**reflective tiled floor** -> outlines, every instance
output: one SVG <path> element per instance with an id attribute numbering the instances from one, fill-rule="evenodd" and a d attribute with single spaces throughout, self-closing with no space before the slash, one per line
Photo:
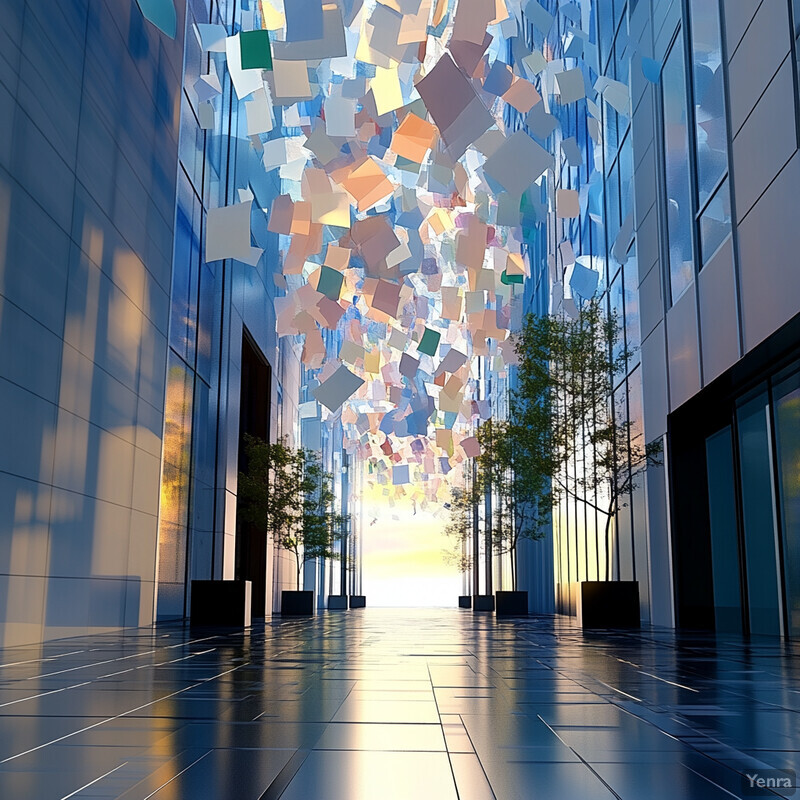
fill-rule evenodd
<path id="1" fill-rule="evenodd" d="M 0 798 L 193 798 L 252 800 L 537 800 L 649 799 L 700 800 L 745 796 L 743 772 L 800 767 L 800 652 L 775 640 L 758 643 L 658 631 L 583 634 L 567 620 L 538 619 L 505 621 L 455 610 L 326 612 L 310 620 L 274 621 L 245 633 L 192 633 L 182 628 L 165 628 L 59 641 L 38 647 L 0 651 Z"/>

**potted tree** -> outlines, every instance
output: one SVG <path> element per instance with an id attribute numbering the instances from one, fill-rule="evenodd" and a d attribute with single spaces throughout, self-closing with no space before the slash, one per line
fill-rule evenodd
<path id="1" fill-rule="evenodd" d="M 237 513 L 266 537 L 271 530 L 281 530 L 291 524 L 291 510 L 296 501 L 297 495 L 294 472 L 290 469 L 291 451 L 284 439 L 269 443 L 246 433 L 244 439 L 246 471 L 239 473 Z M 192 597 L 190 615 L 192 625 L 241 625 L 243 619 L 245 627 L 250 624 L 252 587 L 250 580 L 230 580 L 192 581 Z"/>
<path id="2" fill-rule="evenodd" d="M 578 618 L 583 627 L 625 627 L 639 625 L 638 583 L 614 580 L 614 564 L 618 575 L 619 547 L 612 539 L 613 525 L 619 510 L 625 507 L 645 468 L 662 463 L 660 442 L 646 444 L 613 398 L 613 388 L 626 370 L 629 354 L 622 340 L 617 316 L 605 312 L 599 299 L 591 299 L 582 304 L 574 317 L 528 315 L 514 345 L 519 359 L 518 378 L 519 419 L 529 436 L 541 444 L 542 465 L 550 475 L 553 502 L 564 496 L 576 499 L 598 513 L 604 521 L 605 561 L 605 580 L 581 582 L 578 600 Z M 567 466 L 583 459 L 588 466 L 579 474 L 571 474 Z"/>
<path id="3" fill-rule="evenodd" d="M 334 511 L 334 496 L 331 485 L 333 476 L 323 469 L 319 453 L 301 447 L 294 454 L 294 461 L 299 480 L 299 492 L 300 502 L 295 514 L 292 525 L 284 529 L 276 539 L 279 545 L 294 554 L 296 566 L 296 591 L 282 591 L 281 613 L 285 615 L 309 615 L 313 613 L 313 591 L 300 589 L 302 571 L 306 562 L 318 558 L 337 559 L 338 555 L 333 548 L 338 540 L 345 520 L 344 516 Z"/>
<path id="4" fill-rule="evenodd" d="M 478 437 L 482 447 L 477 473 L 485 485 L 483 489 L 492 494 L 491 538 L 494 551 L 497 555 L 508 554 L 510 558 L 512 589 L 495 591 L 497 616 L 520 616 L 528 614 L 528 592 L 519 590 L 517 583 L 517 546 L 522 539 L 536 540 L 542 538 L 550 517 L 552 494 L 550 490 L 549 461 L 541 439 L 535 436 L 535 432 L 517 421 L 489 419 L 479 430 Z"/>
<path id="5" fill-rule="evenodd" d="M 337 516 L 332 512 L 333 495 L 330 486 L 330 476 L 322 469 L 319 453 L 289 446 L 286 436 L 272 443 L 246 434 L 245 439 L 248 469 L 239 475 L 239 513 L 265 535 L 271 535 L 275 543 L 295 555 L 296 571 L 296 590 L 282 592 L 281 614 L 313 614 L 313 591 L 301 591 L 300 586 L 303 565 L 309 560 L 316 558 L 335 558 L 332 547 L 336 537 Z"/>
<path id="6" fill-rule="evenodd" d="M 465 470 L 463 486 L 451 486 L 451 499 L 445 506 L 449 511 L 450 517 L 445 529 L 445 534 L 453 539 L 452 548 L 444 552 L 445 561 L 455 567 L 464 576 L 478 566 L 473 564 L 473 558 L 471 545 L 474 531 L 473 520 L 473 511 L 476 501 L 474 492 Z M 459 608 L 472 609 L 472 594 L 459 595 L 458 602 Z"/>

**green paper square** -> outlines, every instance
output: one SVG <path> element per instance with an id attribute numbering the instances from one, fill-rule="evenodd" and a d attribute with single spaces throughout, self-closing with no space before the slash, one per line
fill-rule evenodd
<path id="1" fill-rule="evenodd" d="M 417 347 L 418 352 L 423 353 L 430 356 L 434 356 L 437 350 L 441 336 L 441 334 L 431 329 L 426 328 L 423 336 Z"/>
<path id="2" fill-rule="evenodd" d="M 418 163 L 402 157 L 397 155 L 394 167 L 415 174 L 419 174 L 421 167 Z"/>
<path id="3" fill-rule="evenodd" d="M 263 69 L 272 70 L 273 66 L 270 40 L 268 30 L 255 30 L 253 31 L 245 31 L 240 33 L 241 62 L 242 69 Z"/>
<path id="4" fill-rule="evenodd" d="M 337 301 L 339 298 L 343 282 L 343 274 L 327 266 L 322 265 L 317 290 L 332 300 Z"/>
<path id="5" fill-rule="evenodd" d="M 519 275 L 508 275 L 505 269 L 501 274 L 501 283 L 505 285 L 518 284 L 522 284 L 525 276 Z"/>

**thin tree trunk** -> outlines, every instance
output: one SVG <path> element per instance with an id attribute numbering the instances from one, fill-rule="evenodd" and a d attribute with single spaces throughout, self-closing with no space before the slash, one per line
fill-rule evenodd
<path id="1" fill-rule="evenodd" d="M 615 497 L 612 494 L 612 498 L 609 503 L 605 528 L 606 554 L 606 581 L 612 581 L 612 572 L 611 565 L 612 561 L 611 544 L 611 523 L 614 516 Z"/>
<path id="2" fill-rule="evenodd" d="M 297 578 L 296 587 L 297 591 L 300 591 L 300 583 L 301 571 L 302 567 L 300 559 L 299 552 L 295 551 L 296 560 L 297 566 Z"/>

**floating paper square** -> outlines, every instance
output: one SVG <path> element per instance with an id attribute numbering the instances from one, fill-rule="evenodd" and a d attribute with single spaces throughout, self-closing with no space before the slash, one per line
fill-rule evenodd
<path id="1" fill-rule="evenodd" d="M 556 218 L 574 218 L 580 216 L 579 194 L 577 190 L 561 189 L 556 190 Z"/>
<path id="2" fill-rule="evenodd" d="M 379 280 L 378 285 L 373 296 L 372 307 L 393 317 L 397 317 L 397 309 L 399 302 L 401 286 L 387 281 Z"/>
<path id="3" fill-rule="evenodd" d="M 487 159 L 484 165 L 484 172 L 512 194 L 520 195 L 553 164 L 552 155 L 534 141 L 522 131 L 518 131 L 508 138 L 494 154 Z"/>
<path id="4" fill-rule="evenodd" d="M 530 0 L 524 7 L 524 12 L 527 19 L 545 35 L 549 32 L 555 18 L 535 0 Z"/>
<path id="5" fill-rule="evenodd" d="M 583 165 L 583 155 L 575 137 L 571 137 L 561 141 L 561 149 L 568 162 L 570 167 L 578 167 Z"/>
<path id="6" fill-rule="evenodd" d="M 419 366 L 419 360 L 406 353 L 404 353 L 401 357 L 399 368 L 400 374 L 411 379 L 415 376 Z"/>
<path id="7" fill-rule="evenodd" d="M 313 397 L 332 411 L 335 411 L 364 384 L 364 380 L 354 374 L 342 365 L 331 376 L 312 391 Z"/>
<path id="8" fill-rule="evenodd" d="M 273 66 L 270 39 L 268 31 L 264 30 L 242 31 L 240 35 L 241 57 L 241 66 L 242 70 L 251 69 L 264 69 L 271 70 Z"/>
<path id="9" fill-rule="evenodd" d="M 441 336 L 439 332 L 426 328 L 422 338 L 417 347 L 418 352 L 423 353 L 430 356 L 434 356 L 437 350 Z"/>
<path id="10" fill-rule="evenodd" d="M 339 299 L 344 278 L 343 273 L 324 265 L 320 269 L 320 275 L 317 290 L 330 299 L 335 301 Z"/>
<path id="11" fill-rule="evenodd" d="M 579 68 L 569 70 L 560 72 L 555 75 L 555 79 L 558 86 L 561 104 L 567 104 L 582 99 L 585 95 L 585 87 L 582 70 Z"/>
<path id="12" fill-rule="evenodd" d="M 401 485 L 410 483 L 409 465 L 406 464 L 402 465 L 394 465 L 392 468 L 392 479 L 393 485 Z"/>
<path id="13" fill-rule="evenodd" d="M 249 257 L 251 248 L 251 230 L 250 226 L 251 212 L 251 201 L 209 210 L 207 214 L 206 235 L 206 262 L 231 258 L 236 258 L 242 260 Z"/>
<path id="14" fill-rule="evenodd" d="M 481 451 L 480 445 L 476 437 L 467 437 L 460 442 L 462 448 L 466 456 L 470 458 L 476 457 L 480 455 Z"/>
<path id="15" fill-rule="evenodd" d="M 594 296 L 599 280 L 599 273 L 580 264 L 576 263 L 573 268 L 570 285 L 574 293 L 585 299 L 589 299 Z"/>

